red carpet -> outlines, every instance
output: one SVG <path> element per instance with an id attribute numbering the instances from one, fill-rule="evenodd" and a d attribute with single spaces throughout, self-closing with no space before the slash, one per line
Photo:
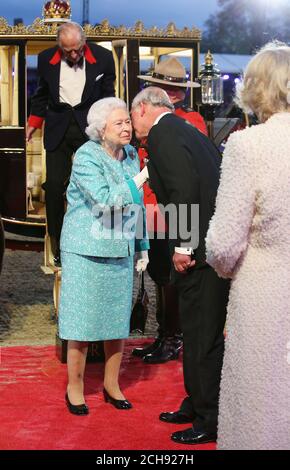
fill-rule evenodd
<path id="1" fill-rule="evenodd" d="M 215 444 L 196 446 L 186 446 L 176 444 L 170 440 L 170 434 L 176 430 L 184 429 L 189 425 L 173 425 L 160 422 L 158 418 L 160 412 L 176 410 L 184 394 L 181 360 L 159 365 L 146 365 L 140 359 L 129 356 L 132 347 L 144 342 L 129 340 L 127 344 L 121 374 L 120 382 L 125 395 L 133 404 L 133 410 L 117 410 L 111 405 L 104 402 L 102 394 L 103 364 L 88 364 L 86 370 L 86 386 L 85 393 L 90 412 L 88 416 L 74 416 L 68 412 L 64 402 L 66 383 L 66 365 L 61 364 L 55 356 L 54 346 L 42 347 L 11 347 L 1 348 L 0 381 L 0 450 L 59 450 L 63 449 L 120 450 L 182 450 L 215 449 Z"/>

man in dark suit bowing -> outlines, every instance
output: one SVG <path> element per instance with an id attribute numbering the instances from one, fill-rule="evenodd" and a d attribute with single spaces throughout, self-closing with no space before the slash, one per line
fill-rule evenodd
<path id="1" fill-rule="evenodd" d="M 165 91 L 156 87 L 149 87 L 139 93 L 133 101 L 131 115 L 137 139 L 147 138 L 150 159 L 148 165 L 150 184 L 157 197 L 158 202 L 167 207 L 166 213 L 173 263 L 175 269 L 173 279 L 178 289 L 181 326 L 184 342 L 184 379 L 187 396 L 183 401 L 178 411 L 161 413 L 160 420 L 177 424 L 192 422 L 193 426 L 182 431 L 174 432 L 171 437 L 175 442 L 187 444 L 198 444 L 216 440 L 217 425 L 218 397 L 224 346 L 223 332 L 225 321 L 229 282 L 219 278 L 211 267 L 205 263 L 205 239 L 210 219 L 214 211 L 215 199 L 219 181 L 220 154 L 208 138 L 187 122 L 172 113 L 173 107 Z"/>
<path id="2" fill-rule="evenodd" d="M 31 114 L 28 120 L 27 133 L 28 142 L 37 128 L 41 128 L 45 119 L 44 138 L 44 144 L 46 151 L 46 174 L 45 191 L 47 222 L 55 264 L 59 264 L 59 242 L 64 213 L 64 199 L 65 185 L 70 177 L 73 153 L 84 143 L 88 140 L 84 130 L 87 125 L 87 113 L 92 104 L 101 98 L 114 96 L 115 67 L 111 52 L 100 46 L 91 43 L 87 44 L 85 34 L 81 26 L 76 23 L 68 22 L 59 27 L 57 37 L 58 45 L 40 53 L 38 59 L 39 84 L 36 92 L 31 101 Z"/>

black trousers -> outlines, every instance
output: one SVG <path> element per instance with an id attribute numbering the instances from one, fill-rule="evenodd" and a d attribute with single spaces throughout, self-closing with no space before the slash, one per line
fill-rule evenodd
<path id="1" fill-rule="evenodd" d="M 148 251 L 149 261 L 147 270 L 151 278 L 155 283 L 159 292 L 157 299 L 156 318 L 158 325 L 158 332 L 160 336 L 172 336 L 175 334 L 180 334 L 180 325 L 178 309 L 178 294 L 177 287 L 171 283 L 171 273 L 172 267 L 171 256 L 167 239 L 150 238 L 150 250 Z"/>
<path id="2" fill-rule="evenodd" d="M 224 349 L 224 337 L 223 333 L 225 324 L 230 281 L 219 278 L 211 267 L 207 266 L 197 269 L 193 268 L 185 275 L 175 276 L 179 293 L 179 310 L 184 343 L 183 352 L 184 383 L 188 396 L 183 402 L 180 409 L 193 418 L 195 427 L 211 432 L 215 432 L 217 428 L 218 402 L 221 372 Z"/>
<path id="3" fill-rule="evenodd" d="M 72 156 L 81 145 L 85 143 L 88 139 L 83 133 L 73 116 L 68 128 L 59 146 L 53 151 L 46 151 L 46 181 L 43 186 L 45 190 L 45 195 L 47 222 L 49 235 L 59 241 L 61 232 L 65 208 L 65 201 L 64 196 L 70 177 L 72 165 Z"/>

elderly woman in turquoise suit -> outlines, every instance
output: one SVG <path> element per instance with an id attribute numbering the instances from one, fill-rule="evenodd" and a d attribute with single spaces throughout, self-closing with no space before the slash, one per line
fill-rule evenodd
<path id="1" fill-rule="evenodd" d="M 148 177 L 147 168 L 140 172 L 139 161 L 136 151 L 129 143 L 132 136 L 131 122 L 125 103 L 117 98 L 105 98 L 93 104 L 88 114 L 88 126 L 86 130 L 90 140 L 78 149 L 75 155 L 67 195 L 68 204 L 62 231 L 61 242 L 62 280 L 59 311 L 59 336 L 68 341 L 67 365 L 68 371 L 68 383 L 65 399 L 70 412 L 77 415 L 85 415 L 90 412 L 84 398 L 84 375 L 88 342 L 103 340 L 105 353 L 104 387 L 103 392 L 105 401 L 122 410 L 131 409 L 132 405 L 124 396 L 119 386 L 119 373 L 125 338 L 129 337 L 129 327 L 132 303 L 134 255 L 137 251 L 137 271 L 145 270 L 148 262 L 147 251 L 149 247 L 145 225 L 145 211 L 142 198 L 142 186 Z"/>

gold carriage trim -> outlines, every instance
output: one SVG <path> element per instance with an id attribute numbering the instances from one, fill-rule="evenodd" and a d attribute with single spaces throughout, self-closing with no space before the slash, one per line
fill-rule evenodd
<path id="1" fill-rule="evenodd" d="M 159 38 L 163 40 L 175 38 L 178 41 L 186 40 L 201 41 L 201 30 L 193 26 L 192 28 L 186 27 L 182 29 L 178 29 L 173 22 L 169 23 L 167 27 L 163 29 L 155 26 L 146 29 L 142 21 L 138 20 L 133 27 L 127 27 L 123 25 L 117 26 L 112 26 L 106 18 L 101 23 L 94 26 L 90 24 L 83 25 L 85 32 L 88 38 L 95 37 L 110 39 L 125 38 L 135 38 L 140 39 Z M 37 37 L 53 37 L 56 35 L 58 24 L 62 23 L 64 20 L 69 21 L 69 19 L 54 17 L 50 24 L 49 18 L 43 19 L 37 17 L 31 25 L 20 24 L 13 26 L 9 25 L 7 21 L 4 17 L 0 17 L 0 37 L 11 38 L 16 38 L 31 39 Z"/>

